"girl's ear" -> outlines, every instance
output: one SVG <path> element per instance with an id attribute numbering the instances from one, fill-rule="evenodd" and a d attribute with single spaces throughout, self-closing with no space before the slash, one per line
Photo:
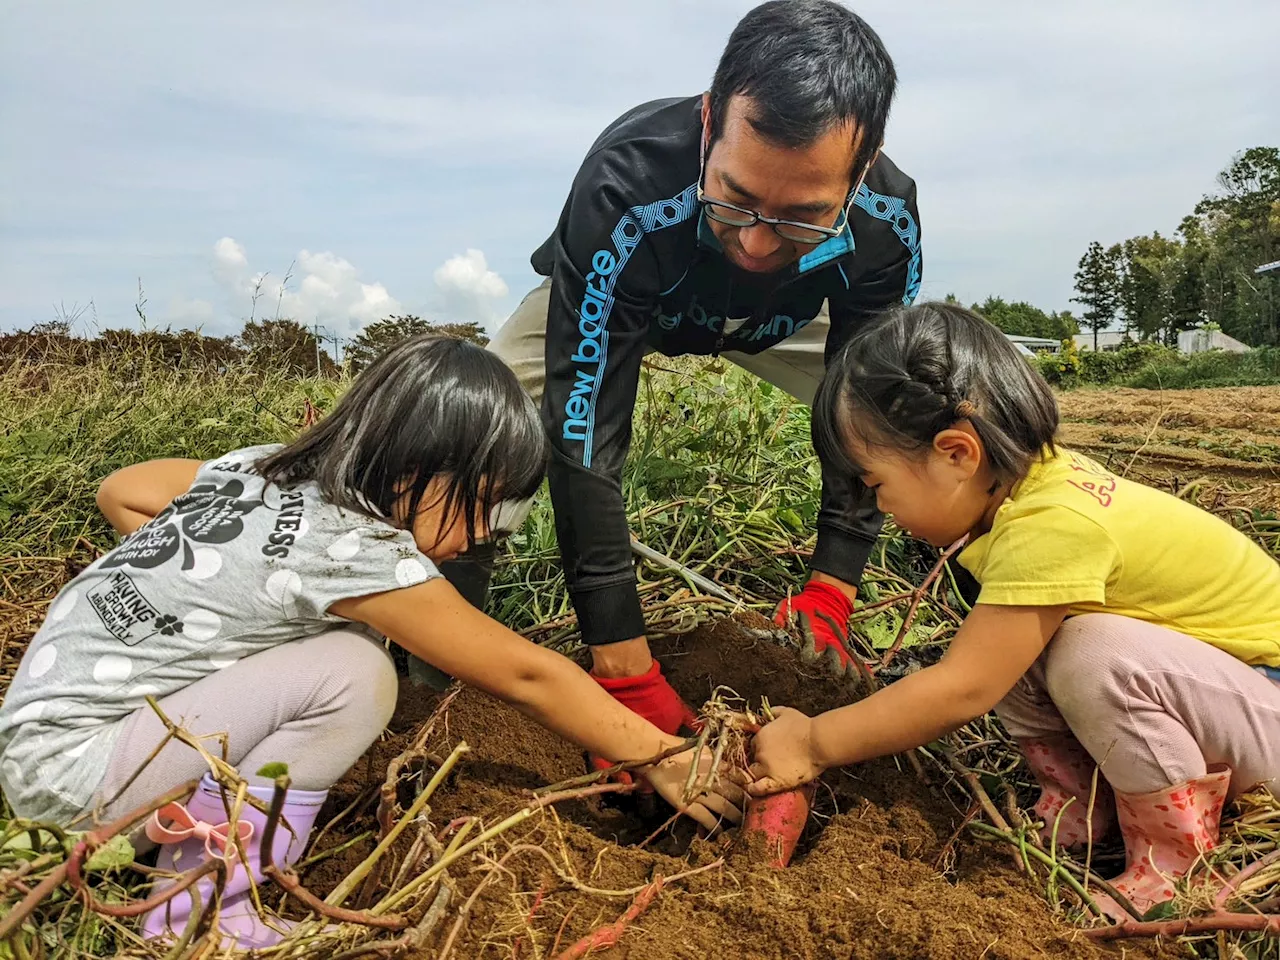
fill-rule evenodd
<path id="1" fill-rule="evenodd" d="M 962 421 L 954 426 L 942 431 L 935 436 L 933 446 L 935 453 L 944 458 L 946 465 L 960 472 L 963 479 L 968 479 L 977 473 L 982 464 L 983 452 L 981 442 L 972 426 L 968 422 Z"/>

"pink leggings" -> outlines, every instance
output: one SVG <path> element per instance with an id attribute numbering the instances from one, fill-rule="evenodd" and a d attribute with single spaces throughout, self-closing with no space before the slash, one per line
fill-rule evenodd
<path id="1" fill-rule="evenodd" d="M 1182 634 L 1120 615 L 1090 614 L 1067 619 L 1044 652 L 995 709 L 1009 732 L 1018 739 L 1038 739 L 1072 732 L 1101 767 L 1102 773 L 1118 793 L 1143 794 L 1204 776 L 1209 765 L 1225 764 L 1232 768 L 1232 794 L 1280 778 L 1280 685 L 1222 650 Z"/>
<path id="2" fill-rule="evenodd" d="M 380 735 L 395 708 L 398 684 L 394 664 L 382 644 L 355 629 L 334 629 L 314 636 L 280 645 L 242 659 L 158 701 L 167 716 L 196 735 L 226 734 L 229 760 L 252 783 L 265 782 L 254 775 L 264 764 L 286 762 L 294 788 L 323 791 L 336 782 Z M 150 706 L 141 708 L 126 719 L 99 791 L 101 801 L 120 796 L 101 812 L 107 821 L 191 779 L 196 779 L 209 769 L 196 751 L 176 741 L 169 744 L 133 778 L 165 736 L 164 727 Z M 212 738 L 204 746 L 217 756 L 222 748 Z"/>

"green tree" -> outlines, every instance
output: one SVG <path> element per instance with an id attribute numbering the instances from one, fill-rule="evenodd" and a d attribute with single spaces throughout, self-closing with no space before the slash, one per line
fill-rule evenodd
<path id="1" fill-rule="evenodd" d="M 472 322 L 460 322 L 454 323 L 432 324 L 432 330 L 440 334 L 470 341 L 482 346 L 488 346 L 490 339 L 479 324 Z"/>
<path id="2" fill-rule="evenodd" d="M 1274 344 L 1280 341 L 1280 278 L 1276 274 L 1254 275 L 1254 267 L 1280 258 L 1280 147 L 1255 147 L 1237 154 L 1217 178 L 1219 191 L 1203 198 L 1194 210 L 1195 233 L 1199 242 L 1203 315 L 1233 336 L 1252 344 Z"/>
<path id="3" fill-rule="evenodd" d="M 282 371 L 294 376 L 333 376 L 338 368 L 331 356 L 323 350 L 312 331 L 293 319 L 273 319 L 269 320 L 249 320 L 238 337 L 239 345 L 246 353 L 249 364 Z"/>
<path id="4" fill-rule="evenodd" d="M 415 315 L 389 316 L 364 328 L 348 349 L 347 356 L 355 370 L 363 369 L 389 348 L 410 337 L 429 332 L 471 341 L 486 347 L 490 340 L 480 326 L 474 323 L 433 324 Z"/>
<path id="5" fill-rule="evenodd" d="M 1098 347 L 1098 333 L 1116 322 L 1120 299 L 1120 265 L 1122 254 L 1119 245 L 1104 249 L 1099 242 L 1093 241 L 1079 262 L 1075 278 L 1076 295 L 1071 301 L 1083 304 L 1083 326 L 1092 332 L 1095 352 Z"/>
<path id="6" fill-rule="evenodd" d="M 989 296 L 982 304 L 974 304 L 971 309 L 979 313 L 1007 334 L 1018 336 L 1037 337 L 1059 340 L 1072 336 L 1078 331 L 1078 325 L 1069 312 L 1062 314 L 1050 314 L 1024 301 L 1010 303 L 999 297 Z"/>
<path id="7" fill-rule="evenodd" d="M 389 348 L 403 340 L 432 329 L 426 320 L 410 315 L 388 317 L 370 324 L 364 328 L 348 347 L 346 356 L 355 371 L 363 369 Z"/>

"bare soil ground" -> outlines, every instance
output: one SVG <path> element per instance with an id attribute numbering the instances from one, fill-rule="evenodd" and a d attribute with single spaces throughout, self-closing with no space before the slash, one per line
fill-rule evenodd
<path id="1" fill-rule="evenodd" d="M 733 836 L 703 841 L 677 829 L 642 849 L 637 845 L 667 813 L 647 810 L 628 798 L 613 804 L 576 800 L 502 838 L 499 851 L 536 844 L 582 884 L 618 891 L 725 857 L 726 865 L 667 888 L 615 947 L 591 956 L 656 960 L 705 960 L 712 957 L 789 958 L 901 958 L 951 960 L 1119 957 L 1122 951 L 1098 948 L 1048 906 L 1042 889 L 1014 871 L 1004 849 L 956 835 L 962 816 L 937 782 L 926 786 L 887 760 L 826 776 L 807 835 L 790 868 L 780 872 L 765 865 L 763 852 Z M 578 775 L 585 769 L 582 753 L 483 694 L 467 689 L 451 705 L 439 754 L 464 739 L 474 750 L 432 802 L 431 820 L 438 828 L 462 817 L 479 816 L 487 827 L 528 802 L 528 789 Z M 618 919 L 630 897 L 595 895 L 574 889 L 534 850 L 516 849 L 482 891 L 460 929 L 451 956 L 462 958 L 551 957 L 593 929 Z M 674 686 L 691 702 L 700 703 L 721 683 L 756 701 L 762 696 L 815 712 L 848 701 L 848 689 L 800 664 L 796 651 L 753 638 L 730 620 L 655 644 Z M 328 807 L 334 812 L 351 802 L 409 741 L 438 699 L 405 684 L 389 736 L 334 790 Z M 304 878 L 321 895 L 371 850 L 371 838 L 320 864 Z M 1173 947 L 1129 943 L 1126 956 L 1177 956 Z M 460 898 L 474 891 L 489 869 L 460 877 Z M 371 826 L 366 817 L 344 826 L 352 835 Z M 421 957 L 437 957 L 444 931 Z"/>
<path id="2" fill-rule="evenodd" d="M 1209 509 L 1236 506 L 1267 512 L 1280 511 L 1280 387 L 1243 387 L 1176 391 L 1117 389 L 1072 391 L 1058 397 L 1063 419 L 1061 438 L 1065 445 L 1086 452 L 1133 478 L 1192 497 Z"/>

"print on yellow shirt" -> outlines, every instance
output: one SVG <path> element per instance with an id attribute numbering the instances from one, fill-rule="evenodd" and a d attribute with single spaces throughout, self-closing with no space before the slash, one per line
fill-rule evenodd
<path id="1" fill-rule="evenodd" d="M 1069 606 L 1069 615 L 1097 612 L 1113 613 L 1164 626 L 1215 645 L 1247 663 L 1280 666 L 1280 565 L 1254 542 L 1219 518 L 1167 493 L 1115 475 L 1083 455 L 1059 448 L 1056 456 L 1045 452 L 997 511 L 990 531 L 972 542 L 958 558 L 983 586 L 978 602 L 992 605 Z"/>

